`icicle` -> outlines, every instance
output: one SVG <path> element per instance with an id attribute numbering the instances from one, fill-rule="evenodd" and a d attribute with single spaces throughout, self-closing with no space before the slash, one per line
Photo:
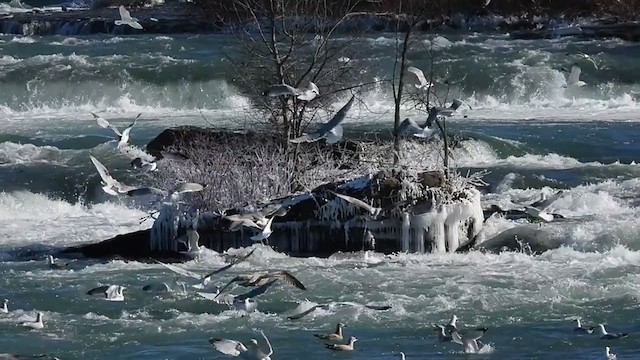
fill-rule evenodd
<path id="1" fill-rule="evenodd" d="M 403 212 L 402 217 L 402 251 L 410 251 L 410 226 L 411 226 L 409 214 L 407 212 Z"/>

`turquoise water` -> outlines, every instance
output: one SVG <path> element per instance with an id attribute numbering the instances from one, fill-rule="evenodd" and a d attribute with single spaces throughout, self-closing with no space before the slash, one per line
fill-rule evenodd
<path id="1" fill-rule="evenodd" d="M 519 253 L 418 255 L 349 254 L 327 259 L 289 257 L 261 247 L 251 259 L 219 277 L 219 285 L 242 271 L 270 268 L 289 269 L 309 288 L 305 292 L 280 284 L 260 299 L 259 312 L 247 316 L 189 293 L 155 296 L 142 292 L 142 286 L 154 280 L 172 281 L 176 278 L 159 265 L 120 261 L 75 260 L 71 270 L 48 270 L 43 255 L 69 245 L 91 242 L 150 226 L 149 222 L 138 224 L 147 204 L 109 197 L 99 189 L 99 180 L 88 158 L 89 151 L 104 161 L 117 177 L 151 183 L 130 172 L 127 159 L 105 145 L 111 133 L 98 127 L 88 112 L 97 112 L 120 126 L 139 113 L 143 114 L 132 132 L 132 142 L 142 146 L 167 127 L 187 124 L 205 126 L 198 109 L 216 126 L 227 128 L 254 127 L 246 112 L 252 103 L 235 84 L 222 52 L 234 50 L 233 39 L 226 36 L 22 37 L 0 36 L 0 262 L 0 298 L 9 298 L 11 313 L 0 316 L 0 353 L 53 354 L 66 359 L 223 359 L 206 340 L 214 336 L 247 341 L 264 329 L 275 349 L 274 359 L 325 358 L 390 359 L 403 350 L 409 359 L 454 358 L 508 359 L 602 359 L 607 345 L 622 358 L 639 358 L 638 309 L 640 246 L 638 215 L 640 110 L 631 93 L 640 90 L 636 60 L 639 46 L 618 40 L 588 41 L 575 39 L 515 41 L 503 35 L 443 35 L 435 41 L 442 55 L 439 64 L 467 76 L 453 91 L 474 108 L 449 121 L 450 127 L 465 138 L 454 154 L 454 164 L 462 170 L 488 170 L 484 202 L 525 203 L 564 188 L 567 192 L 550 206 L 552 211 L 565 215 L 571 221 L 543 225 L 567 246 L 535 257 Z M 389 131 L 392 116 L 390 90 L 378 87 L 362 95 L 367 107 L 357 106 L 345 122 L 347 136 Z M 459 315 L 461 327 L 487 326 L 485 354 L 465 355 L 459 346 L 438 343 L 430 324 L 446 322 L 452 314 Z M 360 41 L 353 59 L 367 71 L 362 80 L 383 75 L 391 69 L 394 40 L 390 35 L 379 34 Z M 333 313 L 319 311 L 295 322 L 286 319 L 304 299 L 320 303 L 333 300 L 392 305 L 389 311 L 343 308 Z M 583 65 L 583 78 L 590 85 L 576 91 L 563 90 L 564 77 L 558 68 L 572 64 L 566 52 L 588 52 L 601 64 L 598 72 Z M 331 330 L 339 320 L 347 324 L 346 335 L 357 335 L 356 351 L 349 355 L 330 352 L 311 334 Z M 571 320 L 577 316 L 592 324 L 606 323 L 611 330 L 631 333 L 628 339 L 606 342 L 596 336 L 574 336 Z M 124 284 L 126 301 L 116 304 L 84 295 L 91 287 L 108 284 Z M 226 264 L 221 254 L 206 250 L 199 260 L 185 263 L 185 268 L 202 273 Z M 513 221 L 493 217 L 485 225 L 489 236 L 519 224 Z M 19 325 L 35 317 L 37 311 L 44 312 L 45 329 L 30 332 Z M 423 67 L 423 53 L 418 51 L 412 63 Z"/>

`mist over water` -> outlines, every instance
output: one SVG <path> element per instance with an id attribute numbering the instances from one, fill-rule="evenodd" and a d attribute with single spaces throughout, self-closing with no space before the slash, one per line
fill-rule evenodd
<path id="1" fill-rule="evenodd" d="M 482 202 L 506 206 L 532 202 L 563 189 L 565 193 L 549 207 L 569 220 L 545 225 L 547 231 L 566 246 L 534 257 L 522 253 L 482 254 L 395 254 L 389 258 L 373 253 L 340 254 L 328 259 L 294 259 L 261 246 L 252 258 L 215 281 L 221 284 L 244 270 L 276 268 L 292 271 L 309 289 L 306 293 L 280 284 L 261 300 L 260 311 L 246 316 L 190 294 L 152 295 L 142 292 L 142 286 L 152 281 L 174 281 L 174 276 L 158 265 L 116 260 L 103 262 L 81 259 L 73 262 L 73 271 L 53 271 L 44 265 L 44 254 L 65 246 L 93 242 L 151 226 L 150 222 L 139 223 L 148 203 L 105 195 L 88 155 L 98 156 L 115 177 L 133 185 L 150 185 L 154 179 L 130 171 L 129 159 L 113 151 L 110 130 L 98 127 L 89 112 L 97 112 L 121 128 L 139 113 L 143 114 L 131 133 L 132 143 L 142 147 L 167 127 L 182 125 L 212 126 L 235 129 L 258 128 L 250 97 L 244 96 L 224 55 L 236 50 L 233 39 L 224 35 L 24 37 L 0 35 L 0 298 L 10 298 L 10 315 L 0 315 L 1 352 L 58 354 L 62 359 L 224 359 L 206 342 L 209 337 L 226 337 L 246 342 L 264 329 L 275 348 L 274 359 L 324 359 L 335 356 L 310 334 L 330 331 L 339 320 L 348 324 L 345 334 L 359 337 L 352 359 L 391 359 L 401 350 L 411 359 L 467 358 L 457 346 L 438 343 L 431 324 L 445 322 L 455 312 L 466 327 L 489 326 L 485 339 L 492 352 L 476 357 L 486 359 L 561 358 L 604 359 L 604 346 L 611 346 L 620 359 L 640 357 L 638 294 L 640 250 L 640 164 L 640 112 L 634 96 L 640 90 L 639 45 L 618 40 L 511 40 L 507 35 L 441 34 L 425 38 L 413 48 L 410 63 L 428 72 L 427 51 L 433 44 L 437 78 L 455 80 L 451 96 L 463 99 L 471 106 L 448 120 L 448 126 L 463 139 L 451 158 L 458 171 L 486 171 Z M 365 92 L 344 123 L 347 136 L 390 132 L 393 117 L 391 88 L 380 85 Z M 358 40 L 350 57 L 362 70 L 362 82 L 386 77 L 393 70 L 394 34 L 377 34 Z M 334 313 L 321 311 L 293 323 L 285 318 L 304 299 L 319 303 L 334 300 L 393 305 L 390 311 L 341 309 Z M 606 343 L 595 336 L 574 336 L 571 321 L 576 316 L 591 324 L 606 323 L 611 330 L 632 333 L 628 339 Z M 576 52 L 588 53 L 599 63 L 599 71 L 583 63 L 581 77 L 588 85 L 579 89 L 565 89 L 566 80 L 561 68 L 571 68 Z M 112 283 L 127 286 L 124 303 L 112 303 L 84 296 L 87 289 Z M 222 254 L 206 250 L 199 261 L 186 262 L 185 267 L 202 274 L 226 263 Z M 525 223 L 492 216 L 484 225 L 488 236 Z M 18 325 L 35 317 L 36 310 L 44 311 L 46 330 L 29 332 Z M 420 115 L 407 108 L 404 113 L 421 121 Z M 345 99 L 337 97 L 334 108 L 341 107 Z"/>

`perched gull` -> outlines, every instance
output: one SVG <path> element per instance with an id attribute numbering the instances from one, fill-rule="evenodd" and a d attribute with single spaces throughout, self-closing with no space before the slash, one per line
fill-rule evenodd
<path id="1" fill-rule="evenodd" d="M 108 301 L 120 302 L 124 301 L 123 291 L 125 288 L 124 286 L 116 285 L 105 285 L 107 286 L 102 286 L 94 288 L 88 291 L 86 295 L 97 296 L 104 296 L 104 299 Z"/>
<path id="2" fill-rule="evenodd" d="M 296 320 L 301 318 L 311 313 L 317 309 L 321 309 L 327 311 L 334 311 L 337 307 L 344 306 L 350 306 L 382 311 L 391 309 L 391 306 L 386 305 L 384 306 L 369 305 L 365 305 L 353 302 L 332 302 L 324 304 L 316 304 L 305 310 L 296 314 L 287 317 L 290 320 Z"/>
<path id="3" fill-rule="evenodd" d="M 105 166 L 101 163 L 94 157 L 91 155 L 89 155 L 91 160 L 98 172 L 102 180 L 103 187 L 102 188 L 105 193 L 115 196 L 126 193 L 135 189 L 136 188 L 126 185 L 122 184 L 113 178 L 109 173 Z"/>
<path id="4" fill-rule="evenodd" d="M 27 327 L 33 329 L 44 329 L 43 316 L 42 312 L 37 312 L 37 316 L 35 321 L 25 322 L 22 323 L 22 326 Z"/>
<path id="5" fill-rule="evenodd" d="M 611 352 L 610 348 L 608 346 L 606 347 L 605 348 L 605 353 L 607 360 L 617 360 L 617 357 L 615 353 Z"/>
<path id="6" fill-rule="evenodd" d="M 249 287 L 262 286 L 275 280 L 283 280 L 301 290 L 306 290 L 306 288 L 298 279 L 288 272 L 283 270 L 284 271 L 277 271 L 269 272 L 265 271 L 239 275 L 230 280 L 220 291 L 220 295 L 232 284 L 237 282 L 240 286 Z"/>
<path id="7" fill-rule="evenodd" d="M 571 71 L 569 75 L 567 80 L 567 84 L 562 87 L 568 88 L 566 87 L 581 87 L 586 85 L 586 83 L 585 82 L 580 80 L 579 78 L 581 73 L 581 69 L 578 65 L 577 63 L 572 66 Z"/>
<path id="8" fill-rule="evenodd" d="M 377 207 L 374 207 L 359 199 L 346 195 L 335 193 L 337 192 L 329 191 L 336 196 L 346 201 L 351 204 L 363 209 L 369 213 L 373 218 L 377 217 L 380 213 L 382 209 Z"/>
<path id="9" fill-rule="evenodd" d="M 315 83 L 310 82 L 306 88 L 301 88 L 299 89 L 292 86 L 286 84 L 282 84 L 272 85 L 266 93 L 266 95 L 270 97 L 285 96 L 294 96 L 298 99 L 304 101 L 309 101 L 315 99 L 319 94 L 319 89 Z"/>
<path id="10" fill-rule="evenodd" d="M 273 232 L 271 227 L 274 217 L 269 218 L 269 219 L 264 227 L 261 232 L 249 238 L 255 242 L 261 242 L 267 240 Z"/>
<path id="11" fill-rule="evenodd" d="M 4 299 L 3 301 L 3 305 L 0 309 L 0 313 L 8 314 L 7 313 L 9 312 L 8 307 L 9 300 L 8 299 Z"/>
<path id="12" fill-rule="evenodd" d="M 128 25 L 133 28 L 135 29 L 142 30 L 143 28 L 138 21 L 138 19 L 136 18 L 131 17 L 130 12 L 124 8 L 125 7 L 121 5 L 119 8 L 119 12 L 121 19 L 122 20 L 116 20 L 114 21 L 115 25 L 119 26 L 120 25 Z"/>
<path id="13" fill-rule="evenodd" d="M 407 84 L 413 85 L 419 89 L 425 89 L 430 87 L 433 85 L 429 82 L 428 82 L 423 72 L 417 67 L 410 66 L 406 68 L 407 74 L 406 72 L 406 77 Z"/>
<path id="14" fill-rule="evenodd" d="M 624 338 L 628 336 L 628 333 L 608 333 L 605 328 L 604 324 L 599 324 L 598 327 L 599 327 L 600 339 L 609 340 L 615 339 Z"/>
<path id="15" fill-rule="evenodd" d="M 573 330 L 574 333 L 581 334 L 591 334 L 594 332 L 594 328 L 593 326 L 589 327 L 583 327 L 581 324 L 581 323 L 580 319 L 575 319 L 574 322 L 576 323 L 576 327 Z"/>
<path id="16" fill-rule="evenodd" d="M 326 348 L 333 350 L 340 351 L 353 351 L 355 342 L 358 340 L 355 336 L 351 336 L 349 340 L 346 344 L 325 344 Z"/>
<path id="17" fill-rule="evenodd" d="M 345 118 L 352 105 L 355 98 L 355 94 L 334 116 L 330 121 L 324 124 L 317 130 L 315 132 L 306 134 L 289 141 L 293 143 L 310 142 L 314 142 L 324 138 L 330 145 L 339 142 L 342 138 L 343 129 L 342 128 L 341 123 Z"/>
<path id="18" fill-rule="evenodd" d="M 436 130 L 430 127 L 426 127 L 422 128 L 413 120 L 409 118 L 405 118 L 407 119 L 403 120 L 397 130 L 397 135 L 412 135 L 416 137 L 423 138 L 428 138 L 435 134 Z"/>
<path id="19" fill-rule="evenodd" d="M 250 344 L 250 349 L 240 342 L 235 340 L 213 338 L 208 341 L 219 351 L 224 354 L 236 357 L 237 356 L 247 360 L 270 360 L 270 356 L 273 355 L 273 349 L 268 339 L 262 331 L 260 332 L 265 340 L 266 348 L 261 347 L 255 339 L 251 339 Z"/>
<path id="20" fill-rule="evenodd" d="M 432 128 L 434 121 L 439 117 L 448 117 L 453 115 L 454 113 L 463 103 L 460 99 L 454 99 L 449 107 L 431 107 L 429 110 L 429 115 L 423 127 L 424 128 Z"/>
<path id="21" fill-rule="evenodd" d="M 190 271 L 174 265 L 164 263 L 160 261 L 154 259 L 155 262 L 163 266 L 169 270 L 185 277 L 191 278 L 196 280 L 196 283 L 191 285 L 193 287 L 198 289 L 202 289 L 207 286 L 210 281 L 211 276 L 215 275 L 227 270 L 233 266 L 247 259 L 254 253 L 256 249 L 252 249 L 249 253 L 224 266 L 209 273 L 204 275 L 200 275 Z"/>
<path id="22" fill-rule="evenodd" d="M 50 269 L 55 270 L 62 270 L 70 268 L 68 263 L 60 263 L 56 262 L 56 260 L 52 255 L 48 255 L 46 259 L 46 262 Z"/>
<path id="23" fill-rule="evenodd" d="M 120 148 L 126 147 L 128 144 L 131 129 L 135 124 L 137 120 L 142 114 L 138 114 L 137 116 L 131 124 L 121 132 L 116 127 L 111 124 L 105 119 L 101 117 L 94 113 L 90 113 L 95 119 L 100 127 L 104 128 L 108 128 L 112 130 L 118 137 L 118 142 L 117 147 Z"/>
<path id="24" fill-rule="evenodd" d="M 333 333 L 325 334 L 314 334 L 314 336 L 322 340 L 329 341 L 339 341 L 343 340 L 343 329 L 346 325 L 342 323 L 338 323 L 334 332 Z"/>
<path id="25" fill-rule="evenodd" d="M 461 334 L 457 331 L 452 332 L 452 342 L 462 345 L 465 349 L 465 353 L 478 353 L 482 347 L 480 346 L 478 341 L 484 334 L 488 329 L 486 328 L 477 328 L 477 329 L 469 331 L 463 334 Z"/>

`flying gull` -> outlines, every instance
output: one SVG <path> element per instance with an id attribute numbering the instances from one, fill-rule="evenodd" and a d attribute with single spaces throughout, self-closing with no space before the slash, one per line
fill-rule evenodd
<path id="1" fill-rule="evenodd" d="M 355 336 L 351 336 L 349 340 L 346 344 L 325 344 L 326 348 L 331 349 L 329 350 L 344 351 L 353 351 L 355 342 L 358 340 Z"/>
<path id="2" fill-rule="evenodd" d="M 0 313 L 2 313 L 7 314 L 9 312 L 8 307 L 9 300 L 4 298 L 2 307 L 0 309 Z"/>
<path id="3" fill-rule="evenodd" d="M 228 303 L 232 305 L 235 310 L 249 312 L 253 312 L 257 310 L 258 302 L 252 298 L 254 298 L 265 293 L 277 280 L 273 280 L 257 287 L 246 293 L 234 296 L 229 294 L 219 298 L 220 290 L 214 293 L 208 293 L 198 292 L 197 294 L 209 300 Z"/>
<path id="4" fill-rule="evenodd" d="M 266 93 L 266 95 L 270 97 L 285 96 L 294 96 L 298 99 L 304 101 L 309 101 L 314 99 L 320 94 L 319 89 L 315 83 L 310 82 L 306 88 L 301 88 L 299 89 L 289 85 L 285 84 L 280 84 L 272 85 Z"/>
<path id="5" fill-rule="evenodd" d="M 407 119 L 403 120 L 397 130 L 397 135 L 412 135 L 416 137 L 423 138 L 428 138 L 432 136 L 436 133 L 436 130 L 431 127 L 426 127 L 422 128 L 413 120 L 409 118 L 405 118 Z"/>
<path id="6" fill-rule="evenodd" d="M 605 348 L 605 353 L 607 360 L 617 360 L 617 357 L 615 353 L 611 352 L 610 348 L 608 346 L 606 347 Z"/>
<path id="7" fill-rule="evenodd" d="M 116 285 L 105 285 L 107 286 L 102 286 L 94 288 L 88 291 L 86 295 L 97 296 L 103 296 L 105 300 L 109 301 L 120 302 L 124 301 L 123 291 L 125 288 L 124 286 Z"/>
<path id="8" fill-rule="evenodd" d="M 581 69 L 576 62 L 572 67 L 569 75 L 567 81 L 566 85 L 562 86 L 565 88 L 570 87 L 581 87 L 586 85 L 586 83 L 585 82 L 580 80 L 579 78 L 581 73 Z"/>
<path id="9" fill-rule="evenodd" d="M 610 340 L 615 339 L 624 338 L 628 336 L 628 333 L 608 333 L 605 328 L 604 324 L 599 324 L 598 327 L 599 327 L 600 339 L 606 340 Z"/>
<path id="10" fill-rule="evenodd" d="M 215 275 L 227 270 L 233 266 L 247 259 L 254 253 L 256 249 L 252 249 L 250 252 L 243 256 L 222 267 L 204 275 L 200 275 L 180 267 L 173 265 L 164 263 L 158 260 L 153 259 L 155 262 L 176 273 L 185 277 L 191 278 L 196 280 L 197 282 L 191 286 L 198 289 L 203 289 L 210 281 L 211 276 Z"/>
<path id="11" fill-rule="evenodd" d="M 371 217 L 376 218 L 380 213 L 382 209 L 377 207 L 374 207 L 359 199 L 346 195 L 341 194 L 331 191 L 329 191 L 336 196 L 346 201 L 351 204 L 363 209 L 368 212 Z"/>
<path id="12" fill-rule="evenodd" d="M 531 217 L 535 219 L 542 220 L 548 222 L 553 221 L 555 217 L 554 215 L 547 212 L 547 210 L 551 204 L 561 197 L 565 193 L 562 191 L 558 191 L 553 195 L 547 198 L 543 194 L 540 200 L 533 203 L 529 205 L 524 207 L 524 212 Z"/>
<path id="13" fill-rule="evenodd" d="M 264 348 L 254 339 L 250 339 L 250 349 L 241 342 L 234 340 L 213 338 L 208 341 L 220 352 L 224 354 L 236 357 L 239 356 L 244 359 L 249 360 L 270 360 L 270 356 L 273 355 L 273 349 L 266 335 L 261 331 L 262 336 L 265 340 L 266 348 Z"/>
<path id="14" fill-rule="evenodd" d="M 574 322 L 576 323 L 576 327 L 573 330 L 574 333 L 581 334 L 592 334 L 594 331 L 594 327 L 592 326 L 588 327 L 586 326 L 582 326 L 580 319 L 575 319 Z"/>
<path id="15" fill-rule="evenodd" d="M 44 329 L 43 316 L 42 312 L 38 312 L 35 321 L 24 322 L 23 321 L 22 326 L 27 327 L 33 329 Z"/>
<path id="16" fill-rule="evenodd" d="M 481 343 L 478 341 L 484 334 L 488 329 L 486 328 L 477 328 L 477 329 L 469 331 L 465 333 L 461 334 L 457 331 L 451 333 L 452 338 L 452 342 L 463 346 L 465 350 L 465 353 L 478 353 L 482 347 Z"/>
<path id="17" fill-rule="evenodd" d="M 287 271 L 281 270 L 283 271 L 275 271 L 271 272 L 263 271 L 239 275 L 230 280 L 220 291 L 221 295 L 227 287 L 237 282 L 240 286 L 249 287 L 261 286 L 274 280 L 283 280 L 301 290 L 306 290 L 306 287 L 295 277 Z"/>
<path id="18" fill-rule="evenodd" d="M 440 342 L 450 342 L 453 340 L 451 334 L 447 334 L 445 330 L 445 325 L 435 324 L 433 329 L 438 331 L 438 338 Z"/>
<path id="19" fill-rule="evenodd" d="M 103 185 L 102 190 L 108 194 L 115 196 L 126 193 L 135 189 L 136 188 L 126 185 L 122 184 L 113 178 L 109 173 L 105 166 L 101 163 L 94 157 L 91 155 L 89 155 L 91 160 L 98 172 L 101 178 Z"/>
<path id="20" fill-rule="evenodd" d="M 133 18 L 128 10 L 126 10 L 122 4 L 119 8 L 119 13 L 121 18 L 120 20 L 116 20 L 114 21 L 115 25 L 119 26 L 120 25 L 128 25 L 131 27 L 135 29 L 142 30 L 143 28 L 138 21 L 140 21 L 136 18 Z"/>
<path id="21" fill-rule="evenodd" d="M 324 138 L 326 139 L 327 143 L 332 144 L 339 142 L 342 138 L 343 129 L 342 128 L 341 123 L 345 118 L 352 105 L 355 98 L 355 94 L 334 116 L 330 121 L 324 124 L 317 130 L 315 132 L 306 134 L 289 141 L 293 143 L 310 142 L 314 142 Z"/>
<path id="22" fill-rule="evenodd" d="M 346 325 L 340 322 L 336 325 L 336 329 L 333 333 L 325 334 L 314 334 L 314 336 L 322 340 L 329 341 L 339 341 L 343 340 L 343 329 Z"/>
<path id="23" fill-rule="evenodd" d="M 95 119 L 99 126 L 103 128 L 108 128 L 112 130 L 118 137 L 118 142 L 117 147 L 120 149 L 127 146 L 130 136 L 130 132 L 132 128 L 135 124 L 137 120 L 142 114 L 138 114 L 132 123 L 121 132 L 116 127 L 111 124 L 105 119 L 94 113 L 90 113 Z"/>
<path id="24" fill-rule="evenodd" d="M 301 318 L 311 313 L 317 309 L 321 309 L 327 311 L 333 311 L 337 308 L 341 306 L 349 306 L 362 308 L 366 308 L 374 310 L 382 311 L 391 309 L 391 306 L 386 305 L 384 306 L 369 305 L 365 305 L 353 302 L 331 302 L 329 303 L 312 305 L 311 307 L 303 311 L 287 317 L 290 320 L 296 320 Z"/>
<path id="25" fill-rule="evenodd" d="M 270 217 L 261 232 L 249 238 L 253 241 L 256 242 L 261 242 L 267 240 L 273 232 L 271 227 L 274 217 Z"/>
<path id="26" fill-rule="evenodd" d="M 457 317 L 455 314 L 453 314 L 449 322 L 445 325 L 433 325 L 436 326 L 444 328 L 445 331 L 446 329 L 446 333 L 450 335 L 452 332 L 457 331 L 457 328 L 456 323 L 458 318 Z"/>
<path id="27" fill-rule="evenodd" d="M 427 89 L 433 85 L 429 82 L 428 82 L 423 72 L 417 67 L 410 66 L 406 68 L 407 73 L 406 74 L 406 79 L 407 83 L 414 86 L 419 89 Z"/>
<path id="28" fill-rule="evenodd" d="M 424 128 L 432 128 L 433 124 L 438 117 L 451 117 L 454 113 L 463 103 L 460 99 L 454 99 L 449 107 L 438 107 L 434 106 L 429 109 L 429 115 L 423 127 Z"/>
<path id="29" fill-rule="evenodd" d="M 127 195 L 132 196 L 140 196 L 153 195 L 162 197 L 162 202 L 165 203 L 174 204 L 178 202 L 183 194 L 202 191 L 205 187 L 205 185 L 197 183 L 187 183 L 189 182 L 176 185 L 173 189 L 169 190 L 160 189 L 155 187 L 145 187 L 132 189 L 126 192 Z"/>

